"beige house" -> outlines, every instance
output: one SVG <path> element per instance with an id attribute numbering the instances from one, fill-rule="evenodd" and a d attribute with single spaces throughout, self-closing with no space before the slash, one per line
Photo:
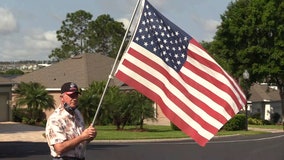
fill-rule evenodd
<path id="1" fill-rule="evenodd" d="M 14 83 L 13 88 L 17 87 L 17 84 L 21 82 L 37 82 L 45 86 L 49 94 L 53 96 L 57 107 L 60 103 L 60 88 L 62 84 L 68 81 L 75 82 L 80 88 L 84 89 L 88 88 L 90 84 L 94 81 L 98 81 L 107 80 L 110 74 L 112 67 L 114 64 L 115 59 L 105 56 L 98 54 L 84 54 L 60 62 L 47 67 L 45 67 L 27 74 L 18 77 L 12 80 Z M 154 105 L 156 110 L 156 118 L 161 120 L 159 120 L 153 124 L 164 124 L 169 125 L 169 121 L 160 110 L 156 105 Z M 115 78 L 110 81 L 110 85 L 116 85 L 122 88 L 130 89 L 128 87 L 114 77 Z M 9 107 L 9 113 L 13 107 L 11 106 L 15 105 L 14 97 L 12 94 L 11 103 Z M 4 118 L 0 121 L 5 121 L 12 120 L 11 118 Z M 46 111 L 47 118 L 52 111 Z M 147 123 L 153 123 L 151 120 Z M 6 90 L 11 90 L 11 84 L 9 89 Z M 0 107 L 0 112 L 2 110 Z"/>
<path id="2" fill-rule="evenodd" d="M 54 64 L 50 66 L 46 67 L 40 69 L 16 78 L 12 80 L 17 84 L 21 82 L 37 82 L 45 86 L 49 94 L 53 96 L 57 107 L 60 103 L 60 89 L 62 84 L 70 81 L 74 82 L 82 89 L 88 88 L 90 84 L 94 81 L 98 81 L 107 80 L 114 62 L 114 59 L 109 57 L 98 54 L 82 54 Z M 110 85 L 119 85 L 122 83 L 115 79 L 111 81 Z M 51 112 L 46 111 L 47 118 Z M 11 100 L 14 102 L 14 99 Z M 16 85 L 13 86 L 16 87 Z"/>

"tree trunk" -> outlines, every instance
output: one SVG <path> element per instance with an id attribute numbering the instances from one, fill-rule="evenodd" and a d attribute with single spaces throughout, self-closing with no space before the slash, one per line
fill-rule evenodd
<path id="1" fill-rule="evenodd" d="M 142 131 L 143 127 L 144 117 L 142 113 L 142 115 L 140 121 L 140 128 Z"/>

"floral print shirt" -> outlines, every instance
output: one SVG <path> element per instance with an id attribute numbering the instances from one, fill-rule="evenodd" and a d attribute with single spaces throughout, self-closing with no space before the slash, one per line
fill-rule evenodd
<path id="1" fill-rule="evenodd" d="M 51 156 L 56 157 L 65 157 L 63 156 L 81 158 L 85 157 L 86 147 L 86 142 L 83 142 L 78 145 L 73 149 L 66 152 L 61 155 L 59 155 L 55 152 L 54 145 L 74 138 L 80 135 L 84 130 L 85 129 L 83 117 L 78 109 L 75 110 L 74 115 L 71 114 L 66 111 L 63 106 L 59 106 L 50 116 L 48 119 L 46 126 L 46 139 L 51 151 Z"/>

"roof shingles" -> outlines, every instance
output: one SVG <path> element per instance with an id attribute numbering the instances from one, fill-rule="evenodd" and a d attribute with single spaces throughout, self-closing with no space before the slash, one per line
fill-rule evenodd
<path id="1" fill-rule="evenodd" d="M 268 100 L 273 101 L 277 101 L 281 100 L 279 93 L 279 90 L 273 89 L 274 88 L 269 88 L 267 85 L 263 84 L 253 84 L 250 89 L 251 97 L 250 96 L 249 100 L 254 102 Z"/>
<path id="2" fill-rule="evenodd" d="M 71 58 L 57 63 L 52 65 L 18 77 L 12 80 L 18 83 L 23 82 L 37 82 L 43 85 L 47 88 L 60 88 L 63 83 L 70 81 L 77 83 L 79 87 L 84 88 L 88 87 L 93 81 L 98 81 L 107 80 L 107 79 L 115 60 L 112 58 L 98 54 L 82 54 L 82 55 Z"/>

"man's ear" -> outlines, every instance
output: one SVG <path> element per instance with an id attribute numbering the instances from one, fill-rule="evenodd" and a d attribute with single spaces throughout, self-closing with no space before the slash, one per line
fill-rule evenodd
<path id="1" fill-rule="evenodd" d="M 63 94 L 60 95 L 61 101 L 63 101 Z"/>

